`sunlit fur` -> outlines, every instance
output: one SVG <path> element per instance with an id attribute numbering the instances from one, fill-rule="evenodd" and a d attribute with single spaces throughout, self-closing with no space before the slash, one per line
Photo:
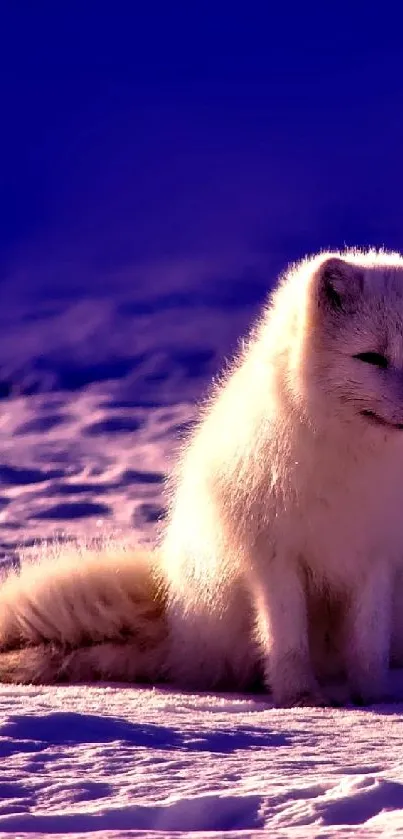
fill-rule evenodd
<path id="1" fill-rule="evenodd" d="M 327 701 L 317 682 L 333 670 L 346 670 L 353 696 L 365 702 L 382 696 L 389 652 L 391 607 L 394 570 L 403 564 L 403 430 L 370 421 L 361 411 L 371 411 L 390 422 L 403 424 L 403 258 L 395 254 L 353 252 L 342 254 L 322 254 L 292 267 L 285 275 L 242 353 L 217 387 L 178 466 L 174 484 L 171 516 L 163 552 L 164 576 L 168 583 L 168 612 L 172 638 L 172 670 L 197 687 L 228 682 L 241 687 L 253 682 L 262 667 L 277 704 Z M 369 351 L 386 352 L 391 367 L 383 371 L 352 356 Z"/>
<path id="2" fill-rule="evenodd" d="M 3 652 L 0 656 L 0 680 L 38 683 L 103 679 L 143 682 L 152 681 L 156 673 L 163 673 L 166 656 L 167 625 L 164 610 L 164 590 L 150 562 L 150 554 L 140 549 L 134 554 L 123 546 L 108 543 L 97 549 L 77 544 L 64 546 L 56 543 L 50 548 L 43 548 L 37 562 L 23 562 L 21 573 L 11 573 L 0 588 L 0 641 Z"/>
<path id="3" fill-rule="evenodd" d="M 78 555 L 72 550 L 8 580 L 0 591 L 0 679 L 12 681 L 49 681 L 100 678 L 157 682 L 167 680 L 182 687 L 244 689 L 263 682 L 279 705 L 327 703 L 333 677 L 346 677 L 352 699 L 366 703 L 383 698 L 389 661 L 403 663 L 403 604 L 398 596 L 403 563 L 403 256 L 377 251 L 339 253 L 323 253 L 292 266 L 281 279 L 252 334 L 201 410 L 200 422 L 185 445 L 171 481 L 168 523 L 157 553 L 149 557 L 126 555 L 122 566 L 115 552 Z M 357 356 L 376 352 L 386 362 L 380 366 Z"/>

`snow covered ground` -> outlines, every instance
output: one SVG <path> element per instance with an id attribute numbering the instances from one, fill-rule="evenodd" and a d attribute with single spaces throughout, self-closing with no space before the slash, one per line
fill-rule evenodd
<path id="1" fill-rule="evenodd" d="M 256 837 L 262 834 L 272 837 L 397 836 L 403 832 L 403 775 L 401 761 L 403 730 L 402 707 L 383 707 L 368 711 L 348 710 L 274 710 L 260 698 L 185 694 L 121 686 L 51 688 L 3 687 L 0 693 L 0 753 L 3 758 L 1 772 L 0 837 L 47 834 L 83 836 L 97 831 L 99 836 L 183 836 Z"/>
<path id="2" fill-rule="evenodd" d="M 0 836 L 60 835 L 116 837 L 137 836 L 302 837 L 403 836 L 403 704 L 392 704 L 368 710 L 273 709 L 264 696 L 195 695 L 132 686 L 92 685 L 76 687 L 0 687 Z M 38 541 L 113 534 L 119 538 L 152 541 L 164 511 L 162 484 L 182 431 L 194 417 L 196 400 L 253 316 L 271 274 L 270 267 L 239 261 L 237 265 L 181 264 L 164 267 L 163 295 L 158 284 L 161 268 L 114 280 L 113 290 L 105 280 L 98 291 L 62 294 L 60 288 L 30 295 L 19 286 L 17 277 L 2 286 L 3 303 L 0 307 L 1 396 L 0 427 L 0 496 L 1 552 L 4 565 L 36 551 Z M 395 698 L 403 697 L 403 684 L 395 677 Z"/>

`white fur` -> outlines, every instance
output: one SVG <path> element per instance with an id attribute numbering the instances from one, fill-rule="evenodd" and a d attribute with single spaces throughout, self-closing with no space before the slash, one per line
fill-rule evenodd
<path id="1" fill-rule="evenodd" d="M 0 680 L 39 682 L 97 678 L 130 681 L 151 681 L 157 672 L 163 675 L 166 656 L 167 629 L 164 608 L 164 588 L 158 579 L 155 558 L 140 550 L 136 552 L 134 562 L 132 552 L 119 545 L 109 545 L 97 550 L 78 545 L 63 547 L 55 544 L 37 563 L 23 563 L 21 573 L 11 573 L 0 588 L 0 645 L 4 652 L 0 657 Z"/>
<path id="2" fill-rule="evenodd" d="M 396 253 L 350 251 L 343 253 L 323 253 L 291 267 L 281 281 L 250 338 L 205 405 L 200 422 L 185 448 L 172 480 L 170 516 L 160 549 L 150 564 L 141 557 L 126 557 L 121 565 L 114 555 L 77 558 L 71 554 L 51 566 L 25 569 L 0 589 L 0 678 L 25 681 L 85 677 L 162 680 L 166 678 L 182 686 L 247 689 L 263 678 L 278 705 L 328 702 L 328 684 L 334 676 L 346 675 L 352 696 L 364 703 L 382 698 L 390 655 L 394 663 L 403 663 L 403 620 L 398 596 L 403 563 L 403 426 L 403 258 Z M 388 356 L 388 369 L 381 369 L 354 356 L 374 351 Z"/>
<path id="3" fill-rule="evenodd" d="M 178 467 L 171 516 L 162 553 L 165 580 L 168 584 L 168 616 L 172 634 L 171 669 L 184 681 L 200 687 L 228 681 L 243 687 L 262 668 L 278 705 L 322 701 L 323 693 L 317 682 L 329 671 L 346 672 L 352 693 L 364 703 L 383 696 L 391 636 L 392 594 L 398 567 L 403 565 L 403 431 L 386 425 L 375 425 L 359 411 L 373 411 L 389 422 L 403 423 L 403 258 L 395 253 L 350 251 L 344 254 L 322 254 L 292 267 L 284 278 L 250 340 L 208 404 L 200 424 Z M 392 363 L 387 372 L 353 358 L 358 352 L 386 351 Z M 344 300 L 344 310 L 337 311 L 326 297 L 325 272 L 332 274 L 333 291 Z M 250 630 L 256 616 L 256 636 Z"/>

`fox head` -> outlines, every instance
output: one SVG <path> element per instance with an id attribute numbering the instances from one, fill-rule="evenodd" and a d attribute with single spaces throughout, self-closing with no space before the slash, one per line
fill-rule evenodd
<path id="1" fill-rule="evenodd" d="M 296 329 L 295 340 L 299 345 L 293 379 L 301 401 L 314 421 L 320 417 L 329 424 L 347 422 L 361 432 L 370 427 L 374 433 L 400 434 L 403 444 L 403 256 L 373 251 L 365 253 L 356 250 L 338 254 L 323 254 L 302 264 L 302 301 L 299 293 L 295 294 L 295 304 L 300 307 L 296 317 L 300 327 Z M 297 268 L 295 278 L 297 286 L 299 281 Z"/>

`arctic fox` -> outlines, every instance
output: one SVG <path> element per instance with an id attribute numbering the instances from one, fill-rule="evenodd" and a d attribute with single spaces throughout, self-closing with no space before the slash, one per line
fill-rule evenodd
<path id="1" fill-rule="evenodd" d="M 111 550 L 98 553 L 68 549 L 49 562 L 23 566 L 20 574 L 9 576 L 0 589 L 0 681 L 39 683 L 99 679 L 175 684 L 184 688 L 241 690 L 264 686 L 279 706 L 331 703 L 333 678 L 345 678 L 351 700 L 366 704 L 383 698 L 389 664 L 403 664 L 403 412 L 403 257 L 395 252 L 350 250 L 316 255 L 287 269 L 249 337 L 203 407 L 198 424 L 183 449 L 169 486 L 169 515 L 160 544 L 149 554 Z"/>

